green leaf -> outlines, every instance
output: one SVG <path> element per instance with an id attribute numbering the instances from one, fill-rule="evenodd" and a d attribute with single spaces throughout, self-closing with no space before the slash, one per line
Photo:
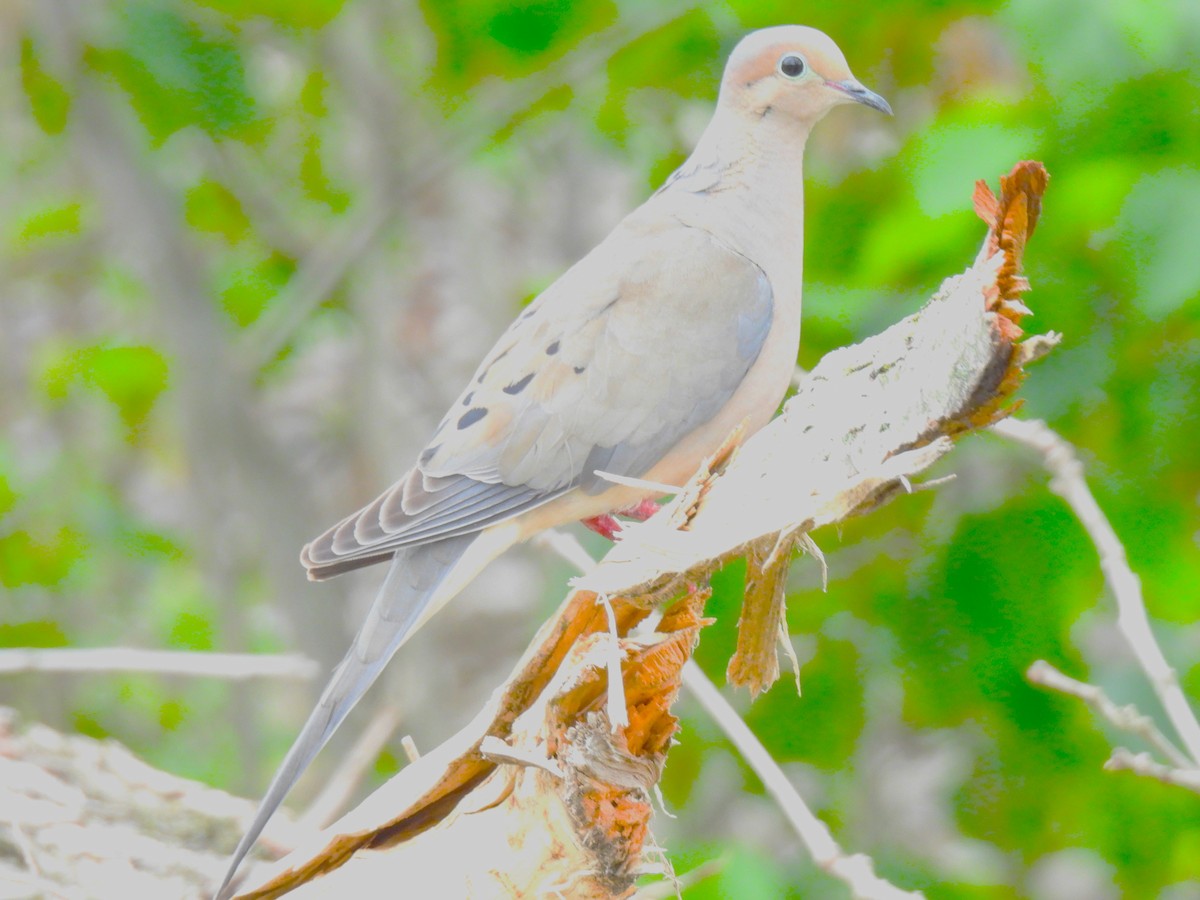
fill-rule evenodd
<path id="1" fill-rule="evenodd" d="M 232 268 L 223 275 L 218 289 L 222 306 L 233 321 L 241 328 L 252 324 L 286 284 L 294 272 L 294 264 L 284 257 L 275 254 L 247 265 Z"/>
<path id="2" fill-rule="evenodd" d="M 82 536 L 73 529 L 62 527 L 52 534 L 36 536 L 25 530 L 16 530 L 0 536 L 0 585 L 11 588 L 29 585 L 56 586 L 66 578 L 74 565 L 84 554 L 86 546 Z"/>
<path id="3" fill-rule="evenodd" d="M 187 721 L 189 714 L 189 709 L 186 703 L 177 698 L 170 698 L 163 701 L 159 707 L 158 724 L 163 730 L 169 732 L 176 731 Z"/>
<path id="4" fill-rule="evenodd" d="M 212 650 L 214 646 L 213 624 L 206 618 L 193 612 L 180 612 L 170 630 L 168 641 L 171 646 L 176 648 L 203 651 Z"/>
<path id="5" fill-rule="evenodd" d="M 237 197 L 223 185 L 216 181 L 204 180 L 188 189 L 185 199 L 185 218 L 190 225 L 200 231 L 221 236 L 230 244 L 238 243 L 247 235 L 251 226 Z"/>
<path id="6" fill-rule="evenodd" d="M 55 203 L 38 209 L 26 217 L 18 228 L 17 244 L 27 245 L 43 240 L 75 235 L 81 231 L 81 204 L 75 200 L 62 203 Z"/>
<path id="7" fill-rule="evenodd" d="M 239 48 L 230 40 L 210 35 L 169 8 L 149 3 L 136 3 L 126 7 L 122 42 L 115 47 L 92 51 L 87 57 L 94 67 L 112 76 L 125 91 L 144 126 L 157 144 L 185 127 L 198 127 L 217 137 L 252 137 L 252 127 L 258 123 L 257 109 L 246 82 L 244 67 Z"/>
<path id="8" fill-rule="evenodd" d="M 280 25 L 302 29 L 319 29 L 325 27 L 342 10 L 346 0 L 189 0 L 197 6 L 215 10 L 236 20 L 270 19 Z"/>
<path id="9" fill-rule="evenodd" d="M 20 56 L 21 82 L 34 117 L 40 127 L 49 134 L 58 134 L 64 129 L 70 109 L 71 97 L 66 88 L 42 67 L 40 58 L 32 41 L 26 38 L 21 41 Z"/>
<path id="10" fill-rule="evenodd" d="M 43 387 L 48 397 L 55 400 L 64 400 L 73 384 L 81 384 L 97 390 L 115 405 L 128 431 L 128 437 L 132 440 L 136 438 L 160 394 L 166 389 L 168 381 L 168 366 L 164 357 L 154 348 L 147 346 L 115 346 L 100 344 L 69 351 L 47 366 L 42 377 Z"/>
<path id="11" fill-rule="evenodd" d="M 352 195 L 337 185 L 327 172 L 324 147 L 321 138 L 314 132 L 306 138 L 300 162 L 299 177 L 307 195 L 311 198 L 325 204 L 335 213 L 344 212 L 349 206 Z"/>
<path id="12" fill-rule="evenodd" d="M 68 646 L 70 642 L 58 622 L 48 620 L 37 620 L 15 623 L 0 623 L 0 647 L 52 648 Z"/>
<path id="13" fill-rule="evenodd" d="M 534 0 L 528 2 L 505 5 L 495 10 L 483 27 L 484 33 L 503 46 L 522 56 L 535 56 L 546 51 L 568 23 L 574 4 L 568 0 Z"/>
<path id="14" fill-rule="evenodd" d="M 439 87 L 454 94 L 487 78 L 515 76 L 534 71 L 565 52 L 587 33 L 597 31 L 616 20 L 617 9 L 612 0 L 530 0 L 514 3 L 503 0 L 465 0 L 453 3 L 421 0 L 422 11 L 437 40 L 438 50 L 435 77 Z"/>
<path id="15" fill-rule="evenodd" d="M 0 518 L 14 507 L 18 497 L 17 493 L 11 486 L 8 479 L 3 472 L 0 472 Z"/>

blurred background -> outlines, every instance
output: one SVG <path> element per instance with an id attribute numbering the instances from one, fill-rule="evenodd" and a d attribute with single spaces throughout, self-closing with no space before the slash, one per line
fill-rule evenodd
<path id="1" fill-rule="evenodd" d="M 382 571 L 308 585 L 295 558 L 302 544 L 401 475 L 506 321 L 679 165 L 708 118 L 726 53 L 747 29 L 800 20 L 837 39 L 860 80 L 892 101 L 894 120 L 857 107 L 835 110 L 809 145 L 804 364 L 900 319 L 973 258 L 984 230 L 971 211 L 971 187 L 1025 157 L 1043 160 L 1052 176 L 1044 217 L 1027 256 L 1033 331 L 1061 330 L 1064 345 L 1031 372 L 1022 415 L 1042 417 L 1080 448 L 1092 486 L 1140 574 L 1157 632 L 1190 697 L 1200 700 L 1200 466 L 1200 5 L 1191 0 L 899 0 L 871 3 L 424 0 L 9 0 L 0 7 L 0 626 L 0 647 L 106 647 L 306 653 L 326 669 L 340 658 Z M 871 853 L 881 874 L 935 898 L 1200 897 L 1200 801 L 1181 789 L 1100 769 L 1116 736 L 1078 702 L 1029 687 L 1022 672 L 1041 657 L 1159 718 L 1154 696 L 1120 640 L 1094 550 L 1030 453 L 986 434 L 967 438 L 939 471 L 958 480 L 816 538 L 829 559 L 829 592 L 809 559 L 796 565 L 788 615 L 802 667 L 803 696 L 787 678 L 745 711 L 750 724 L 848 850 Z M 27 673 L 0 677 L 0 702 L 64 730 L 119 739 L 155 765 L 257 798 L 310 708 L 321 683 Z M 420 748 L 432 748 L 472 717 L 562 594 L 571 570 L 544 548 L 512 552 L 405 649 L 291 799 L 300 809 L 374 710 L 393 704 Z M 671 754 L 656 833 L 679 872 L 716 858 L 720 873 L 687 890 L 685 897 L 844 897 L 845 888 L 815 870 L 759 784 L 696 705 L 684 700 L 681 744 Z M 721 572 L 698 659 L 719 683 L 732 650 L 743 571 Z M 377 782 L 398 767 L 399 744 L 374 766 Z"/>

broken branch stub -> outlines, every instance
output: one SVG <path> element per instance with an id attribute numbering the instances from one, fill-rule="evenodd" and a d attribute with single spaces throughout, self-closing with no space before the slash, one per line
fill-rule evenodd
<path id="1" fill-rule="evenodd" d="M 273 898 L 305 885 L 304 896 L 336 896 L 366 883 L 400 883 L 411 896 L 526 897 L 553 891 L 569 897 L 626 896 L 647 866 L 651 790 L 658 778 L 676 725 L 671 711 L 682 672 L 704 625 L 702 583 L 727 560 L 747 555 L 749 588 L 729 679 L 759 692 L 779 677 L 775 648 L 783 618 L 783 586 L 793 547 L 815 528 L 868 512 L 911 488 L 911 481 L 950 451 L 955 437 L 995 421 L 1023 376 L 1022 366 L 1054 346 L 1052 335 L 1017 344 L 1027 283 L 1019 274 L 1023 249 L 1037 219 L 1047 176 L 1039 163 L 1024 162 L 1002 180 L 999 198 L 981 184 L 973 200 L 989 231 L 978 259 L 965 273 L 949 278 L 921 310 L 874 337 L 824 356 L 779 416 L 740 448 L 718 476 L 707 466 L 652 520 L 629 526 L 600 564 L 582 577 L 483 711 L 461 733 L 411 765 L 325 833 L 324 843 L 292 854 L 266 883 L 243 898 Z M 622 681 L 630 723 L 613 731 L 607 708 L 607 679 L 613 639 L 620 640 Z M 633 636 L 630 632 L 664 601 L 671 604 L 653 632 Z M 598 596 L 606 599 L 616 622 L 613 636 Z"/>

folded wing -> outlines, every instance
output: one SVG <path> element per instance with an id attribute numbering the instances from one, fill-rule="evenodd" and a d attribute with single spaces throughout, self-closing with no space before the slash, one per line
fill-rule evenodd
<path id="1" fill-rule="evenodd" d="M 480 531 L 577 489 L 597 494 L 610 485 L 596 471 L 642 476 L 687 434 L 713 417 L 731 397 L 760 352 L 770 328 L 773 306 L 770 284 L 761 268 L 702 230 L 672 220 L 671 227 L 647 228 L 629 220 L 531 303 L 501 337 L 438 428 L 415 467 L 377 499 L 309 544 L 301 555 L 311 577 L 319 579 L 389 558 L 400 548 Z"/>

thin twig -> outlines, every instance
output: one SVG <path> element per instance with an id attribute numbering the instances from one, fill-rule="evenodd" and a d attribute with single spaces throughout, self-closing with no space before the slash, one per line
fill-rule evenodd
<path id="1" fill-rule="evenodd" d="M 172 676 L 196 676 L 239 681 L 254 678 L 277 678 L 310 680 L 317 676 L 318 666 L 315 661 L 297 654 L 257 654 L 151 650 L 136 648 L 107 648 L 0 649 L 0 675 L 33 672 L 88 673 L 150 673 Z"/>
<path id="2" fill-rule="evenodd" d="M 679 875 L 666 877 L 662 880 L 641 887 L 634 896 L 634 900 L 668 900 L 680 897 L 683 890 L 722 873 L 729 865 L 730 857 L 726 854 L 706 861 Z"/>
<path id="3" fill-rule="evenodd" d="M 1148 753 L 1135 754 L 1124 748 L 1119 747 L 1113 750 L 1111 758 L 1105 763 L 1105 769 L 1109 771 L 1126 770 L 1145 777 L 1149 777 L 1170 785 L 1182 787 L 1200 794 L 1200 770 L 1194 768 L 1184 769 L 1163 765 L 1152 759 Z"/>
<path id="4" fill-rule="evenodd" d="M 417 762 L 420 758 L 420 752 L 412 736 L 405 734 L 401 740 L 401 745 L 409 764 Z"/>
<path id="5" fill-rule="evenodd" d="M 609 641 L 606 646 L 604 655 L 606 660 L 607 682 L 607 714 L 612 732 L 628 727 L 630 723 L 627 706 L 621 665 L 623 653 L 617 628 L 614 610 L 607 595 L 601 593 L 596 595 L 596 602 L 601 605 L 605 612 L 608 627 Z"/>
<path id="6" fill-rule="evenodd" d="M 302 817 L 302 823 L 317 829 L 325 828 L 336 819 L 349 802 L 369 767 L 373 764 L 400 723 L 400 712 L 395 706 L 385 705 L 372 719 Z"/>
<path id="7" fill-rule="evenodd" d="M 1081 699 L 1118 729 L 1140 737 L 1157 750 L 1175 766 L 1182 769 L 1194 768 L 1186 755 L 1165 735 L 1157 727 L 1152 720 L 1133 705 L 1118 706 L 1102 689 L 1097 686 L 1071 678 L 1044 660 L 1038 660 L 1030 666 L 1026 674 L 1027 679 L 1032 683 Z"/>
<path id="8" fill-rule="evenodd" d="M 1175 671 L 1168 663 L 1151 630 L 1139 579 L 1130 568 L 1124 548 L 1087 485 L 1082 466 L 1071 445 L 1041 421 L 1008 418 L 991 426 L 996 433 L 1037 450 L 1042 456 L 1044 465 L 1052 474 L 1051 489 L 1062 497 L 1073 510 L 1097 548 L 1104 577 L 1116 601 L 1118 609 L 1118 627 L 1150 681 L 1191 760 L 1191 767 L 1200 766 L 1200 723 L 1182 691 Z"/>
<path id="9" fill-rule="evenodd" d="M 847 855 L 834 839 L 827 826 L 812 812 L 779 766 L 746 724 L 693 660 L 684 666 L 683 681 L 712 718 L 716 721 L 763 783 L 784 814 L 818 866 L 845 883 L 854 897 L 866 900 L 895 900 L 899 898 L 922 898 L 923 894 L 900 889 L 875 874 L 872 860 L 864 854 Z"/>

